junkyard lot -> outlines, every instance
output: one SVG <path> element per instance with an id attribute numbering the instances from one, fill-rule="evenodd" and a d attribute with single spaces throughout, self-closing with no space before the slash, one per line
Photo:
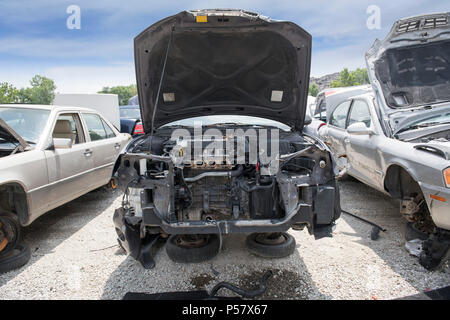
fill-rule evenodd
<path id="1" fill-rule="evenodd" d="M 378 192 L 354 180 L 349 180 L 341 183 L 341 204 L 343 209 L 370 219 L 388 229 L 376 242 L 369 239 L 371 227 L 351 217 L 344 215 L 338 221 L 333 238 L 326 238 L 316 241 L 305 231 L 289 231 L 296 237 L 297 249 L 293 255 L 285 259 L 267 260 L 253 256 L 245 250 L 243 235 L 224 236 L 223 251 L 212 261 L 199 264 L 180 264 L 170 261 L 163 248 L 156 256 L 156 269 L 144 270 L 138 262 L 124 254 L 117 245 L 112 219 L 114 209 L 121 204 L 121 192 L 99 189 L 50 212 L 25 229 L 25 240 L 33 252 L 31 260 L 25 267 L 0 276 L 0 299 L 121 299 L 127 291 L 152 293 L 182 290 L 209 289 L 222 279 L 249 288 L 254 287 L 262 274 L 269 269 L 275 270 L 274 277 L 268 281 L 268 289 L 262 298 L 277 299 L 391 299 L 412 295 L 430 289 L 439 288 L 450 284 L 450 271 L 448 267 L 439 272 L 427 272 L 418 262 L 416 258 L 409 255 L 404 247 L 403 235 L 404 221 L 398 212 L 398 203 Z M 225 289 L 218 294 L 230 294 Z M 215 275 L 213 269 L 220 274 Z"/>

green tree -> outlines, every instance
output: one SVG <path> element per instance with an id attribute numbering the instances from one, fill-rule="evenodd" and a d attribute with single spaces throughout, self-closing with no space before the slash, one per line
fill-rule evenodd
<path id="1" fill-rule="evenodd" d="M 19 102 L 27 104 L 45 104 L 47 105 L 52 103 L 54 99 L 55 95 L 55 91 L 56 87 L 53 80 L 40 75 L 36 75 L 30 80 L 31 87 L 27 88 L 23 88 L 19 90 Z"/>
<path id="2" fill-rule="evenodd" d="M 331 84 L 331 87 L 335 88 L 336 87 L 344 87 L 355 86 L 369 83 L 369 79 L 367 71 L 367 69 L 363 69 L 359 68 L 354 71 L 349 72 L 348 68 L 344 68 L 341 72 L 338 80 L 334 80 Z"/>
<path id="3" fill-rule="evenodd" d="M 356 70 L 351 73 L 354 75 L 354 76 L 356 83 L 360 85 L 367 84 L 369 84 L 370 83 L 368 73 L 366 68 L 357 68 Z"/>
<path id="4" fill-rule="evenodd" d="M 7 83 L 7 82 L 4 82 L 0 83 L 0 103 L 4 104 L 5 103 L 14 103 L 19 101 L 19 90 L 18 90 L 12 85 Z"/>
<path id="5" fill-rule="evenodd" d="M 119 105 L 127 105 L 130 98 L 136 95 L 137 95 L 137 86 L 135 85 L 131 85 L 127 86 L 121 86 L 109 87 L 105 87 L 100 91 L 97 93 L 117 94 L 118 96 L 119 101 Z"/>
<path id="6" fill-rule="evenodd" d="M 319 92 L 319 86 L 315 83 L 313 82 L 309 87 L 309 95 L 314 96 L 312 97 L 316 97 Z"/>

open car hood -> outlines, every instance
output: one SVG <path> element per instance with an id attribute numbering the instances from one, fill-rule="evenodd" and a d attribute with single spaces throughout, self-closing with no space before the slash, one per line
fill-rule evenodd
<path id="1" fill-rule="evenodd" d="M 292 22 L 275 21 L 251 12 L 239 10 L 195 10 L 182 12 L 153 24 L 134 39 L 136 73 L 140 108 L 145 132 L 150 132 L 153 120 L 155 129 L 170 122 L 191 117 L 211 115 L 243 115 L 260 117 L 282 122 L 298 130 L 302 129 L 305 116 L 310 69 L 311 53 L 311 35 Z M 156 111 L 155 105 L 166 53 L 170 41 L 168 57 Z"/>
<path id="2" fill-rule="evenodd" d="M 4 120 L 0 118 L 0 138 L 13 143 L 19 143 L 23 149 L 24 150 L 29 147 L 28 143 L 10 127 Z"/>
<path id="3" fill-rule="evenodd" d="M 367 70 L 380 107 L 387 116 L 393 133 L 397 132 L 407 125 L 417 117 L 425 116 L 432 109 L 437 109 L 450 100 L 450 13 L 437 13 L 406 18 L 396 21 L 385 39 L 375 41 L 372 47 L 366 53 Z"/>

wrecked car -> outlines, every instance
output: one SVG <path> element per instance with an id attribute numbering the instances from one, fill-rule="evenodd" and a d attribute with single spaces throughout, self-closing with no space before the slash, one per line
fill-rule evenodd
<path id="1" fill-rule="evenodd" d="M 109 183 L 111 179 L 115 161 L 121 150 L 132 137 L 127 134 L 121 134 L 113 125 L 94 110 L 83 108 L 35 105 L 0 105 L 0 273 L 26 263 L 30 257 L 29 247 L 21 243 L 22 227 L 27 226 L 43 214 L 86 193 Z"/>
<path id="2" fill-rule="evenodd" d="M 252 253 L 269 258 L 284 257 L 294 252 L 296 242 L 286 230 L 306 228 L 317 237 L 330 236 L 334 223 L 340 216 L 339 188 L 336 182 L 337 168 L 330 151 L 321 141 L 302 135 L 307 99 L 311 52 L 311 35 L 292 22 L 272 20 L 254 13 L 240 10 L 196 10 L 182 12 L 155 23 L 135 38 L 135 61 L 139 101 L 145 134 L 132 140 L 121 155 L 116 165 L 119 185 L 124 191 L 123 205 L 115 211 L 114 222 L 120 245 L 147 268 L 153 267 L 152 250 L 156 239 L 166 238 L 166 252 L 172 260 L 182 262 L 198 262 L 212 258 L 219 252 L 222 234 L 249 233 L 245 244 Z"/>
<path id="3" fill-rule="evenodd" d="M 405 235 L 407 241 L 418 239 L 424 240 L 420 257 L 421 264 L 428 269 L 437 269 L 448 259 L 450 244 L 450 56 L 449 13 L 417 16 L 397 21 L 385 39 L 376 41 L 366 55 L 367 67 L 373 88 L 372 92 L 347 99 L 336 107 L 331 115 L 325 128 L 321 129 L 320 136 L 331 148 L 336 158 L 346 161 L 337 161 L 342 174 L 347 173 L 368 185 L 395 198 L 400 200 L 400 212 L 408 222 Z"/>

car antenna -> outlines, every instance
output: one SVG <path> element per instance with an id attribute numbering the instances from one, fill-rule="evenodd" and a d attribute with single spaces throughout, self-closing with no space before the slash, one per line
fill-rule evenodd
<path id="1" fill-rule="evenodd" d="M 168 55 L 173 38 L 173 32 L 175 28 L 173 24 L 172 26 L 170 36 L 168 44 L 166 51 L 165 57 L 162 70 L 159 84 L 156 99 L 152 116 L 150 139 L 151 142 L 153 136 L 154 130 L 154 123 L 156 112 L 159 102 L 159 98 L 165 73 L 166 66 L 168 58 Z"/>

